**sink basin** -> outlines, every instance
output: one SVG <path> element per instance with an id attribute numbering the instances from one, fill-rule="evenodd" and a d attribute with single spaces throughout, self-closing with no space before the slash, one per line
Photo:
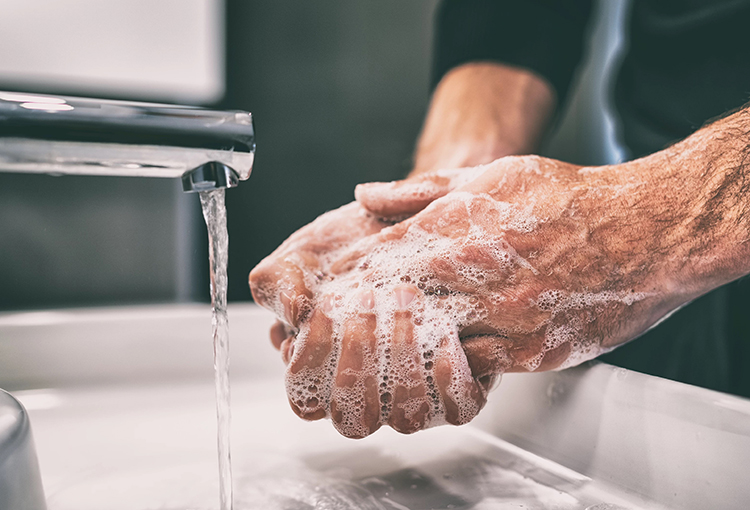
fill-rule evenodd
<path id="1" fill-rule="evenodd" d="M 588 510 L 742 508 L 750 498 L 745 472 L 750 466 L 750 401 L 595 363 L 560 372 L 507 375 L 478 417 L 466 427 L 440 427 L 404 437 L 386 428 L 361 441 L 341 438 L 328 421 L 303 422 L 289 410 L 282 383 L 283 365 L 266 337 L 273 316 L 252 305 L 234 305 L 229 307 L 232 366 L 232 449 L 236 509 L 256 508 L 475 509 L 504 508 Z M 205 509 L 218 507 L 218 477 L 209 308 L 203 304 L 0 314 L 0 384 L 26 405 L 34 432 L 48 510 L 125 509 Z"/>
<path id="2" fill-rule="evenodd" d="M 11 395 L 4 391 L 0 390 L 0 510 L 44 510 L 46 506 L 38 464 L 27 413 L 21 404 Z"/>

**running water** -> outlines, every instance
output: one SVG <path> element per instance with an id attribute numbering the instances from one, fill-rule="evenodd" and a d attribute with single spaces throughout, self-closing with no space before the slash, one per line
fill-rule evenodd
<path id="1" fill-rule="evenodd" d="M 217 406 L 217 437 L 219 464 L 220 510 L 231 510 L 233 506 L 230 446 L 230 404 L 227 293 L 228 239 L 224 189 L 200 192 L 200 200 L 209 238 L 210 286 L 211 290 L 215 380 L 215 386 Z"/>

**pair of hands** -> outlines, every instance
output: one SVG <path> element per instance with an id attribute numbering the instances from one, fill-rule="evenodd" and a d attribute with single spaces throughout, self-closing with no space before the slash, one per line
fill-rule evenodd
<path id="1" fill-rule="evenodd" d="M 643 164 L 587 168 L 533 156 L 503 158 L 479 167 L 425 173 L 400 182 L 360 184 L 355 192 L 357 201 L 325 214 L 293 235 L 250 273 L 250 287 L 257 303 L 274 311 L 281 320 L 272 328 L 271 339 L 287 365 L 286 384 L 290 405 L 300 417 L 311 420 L 330 417 L 337 430 L 347 437 L 365 437 L 385 424 L 404 434 L 442 423 L 462 424 L 471 420 L 485 404 L 488 392 L 504 372 L 549 370 L 578 364 L 640 334 L 687 298 L 675 295 L 671 268 L 658 256 L 661 239 L 643 231 L 649 228 L 648 204 L 659 202 L 659 189 L 642 180 Z"/>

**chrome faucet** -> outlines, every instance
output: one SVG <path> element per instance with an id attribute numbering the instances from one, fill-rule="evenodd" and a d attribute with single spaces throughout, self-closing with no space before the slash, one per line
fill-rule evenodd
<path id="1" fill-rule="evenodd" d="M 0 92 L 0 171 L 32 173 L 182 178 L 183 191 L 190 192 L 233 187 L 250 176 L 254 159 L 255 137 L 251 113 L 236 111 L 217 111 L 193 107 L 7 92 Z"/>

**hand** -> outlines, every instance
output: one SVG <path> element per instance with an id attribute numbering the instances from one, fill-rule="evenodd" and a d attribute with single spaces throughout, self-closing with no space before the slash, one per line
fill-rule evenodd
<path id="1" fill-rule="evenodd" d="M 285 362 L 289 361 L 291 342 L 300 321 L 305 319 L 311 313 L 313 291 L 323 281 L 331 277 L 331 265 L 345 248 L 362 238 L 376 233 L 394 221 L 395 217 L 402 218 L 420 210 L 430 202 L 444 195 L 455 187 L 472 179 L 474 174 L 472 169 L 459 169 L 435 172 L 426 176 L 417 176 L 401 182 L 408 182 L 419 188 L 419 192 L 414 192 L 414 188 L 410 188 L 410 192 L 402 196 L 398 190 L 373 190 L 373 200 L 386 193 L 391 203 L 379 209 L 370 199 L 370 206 L 374 208 L 374 214 L 355 202 L 320 216 L 313 222 L 297 231 L 271 254 L 258 264 L 250 274 L 249 282 L 255 302 L 273 311 L 280 319 L 272 327 L 270 333 L 272 344 L 281 351 Z"/>
<path id="2" fill-rule="evenodd" d="M 254 268 L 249 277 L 249 283 L 255 302 L 275 312 L 283 321 L 277 321 L 272 328 L 270 334 L 273 345 L 281 351 L 285 362 L 289 362 L 291 340 L 300 322 L 307 319 L 312 309 L 313 288 L 330 277 L 330 265 L 340 251 L 359 239 L 377 233 L 387 224 L 366 211 L 355 202 L 325 214 L 293 234 L 280 246 Z"/>
<path id="3" fill-rule="evenodd" d="M 358 200 L 374 212 L 384 215 L 418 214 L 349 245 L 329 267 L 332 278 L 320 282 L 313 292 L 311 314 L 299 324 L 287 372 L 287 390 L 293 409 L 306 420 L 330 416 L 339 432 L 350 437 L 364 437 L 384 423 L 405 434 L 440 423 L 462 424 L 471 420 L 484 405 L 489 388 L 502 372 L 547 370 L 579 363 L 636 336 L 688 298 L 671 292 L 670 267 L 663 259 L 661 242 L 670 236 L 652 236 L 649 226 L 666 226 L 640 213 L 659 203 L 659 187 L 650 186 L 639 165 L 587 169 L 539 157 L 509 157 L 467 172 L 432 174 L 399 183 L 369 184 L 357 189 Z M 439 198 L 426 204 L 425 188 Z M 469 181 L 451 190 L 460 180 Z"/>

